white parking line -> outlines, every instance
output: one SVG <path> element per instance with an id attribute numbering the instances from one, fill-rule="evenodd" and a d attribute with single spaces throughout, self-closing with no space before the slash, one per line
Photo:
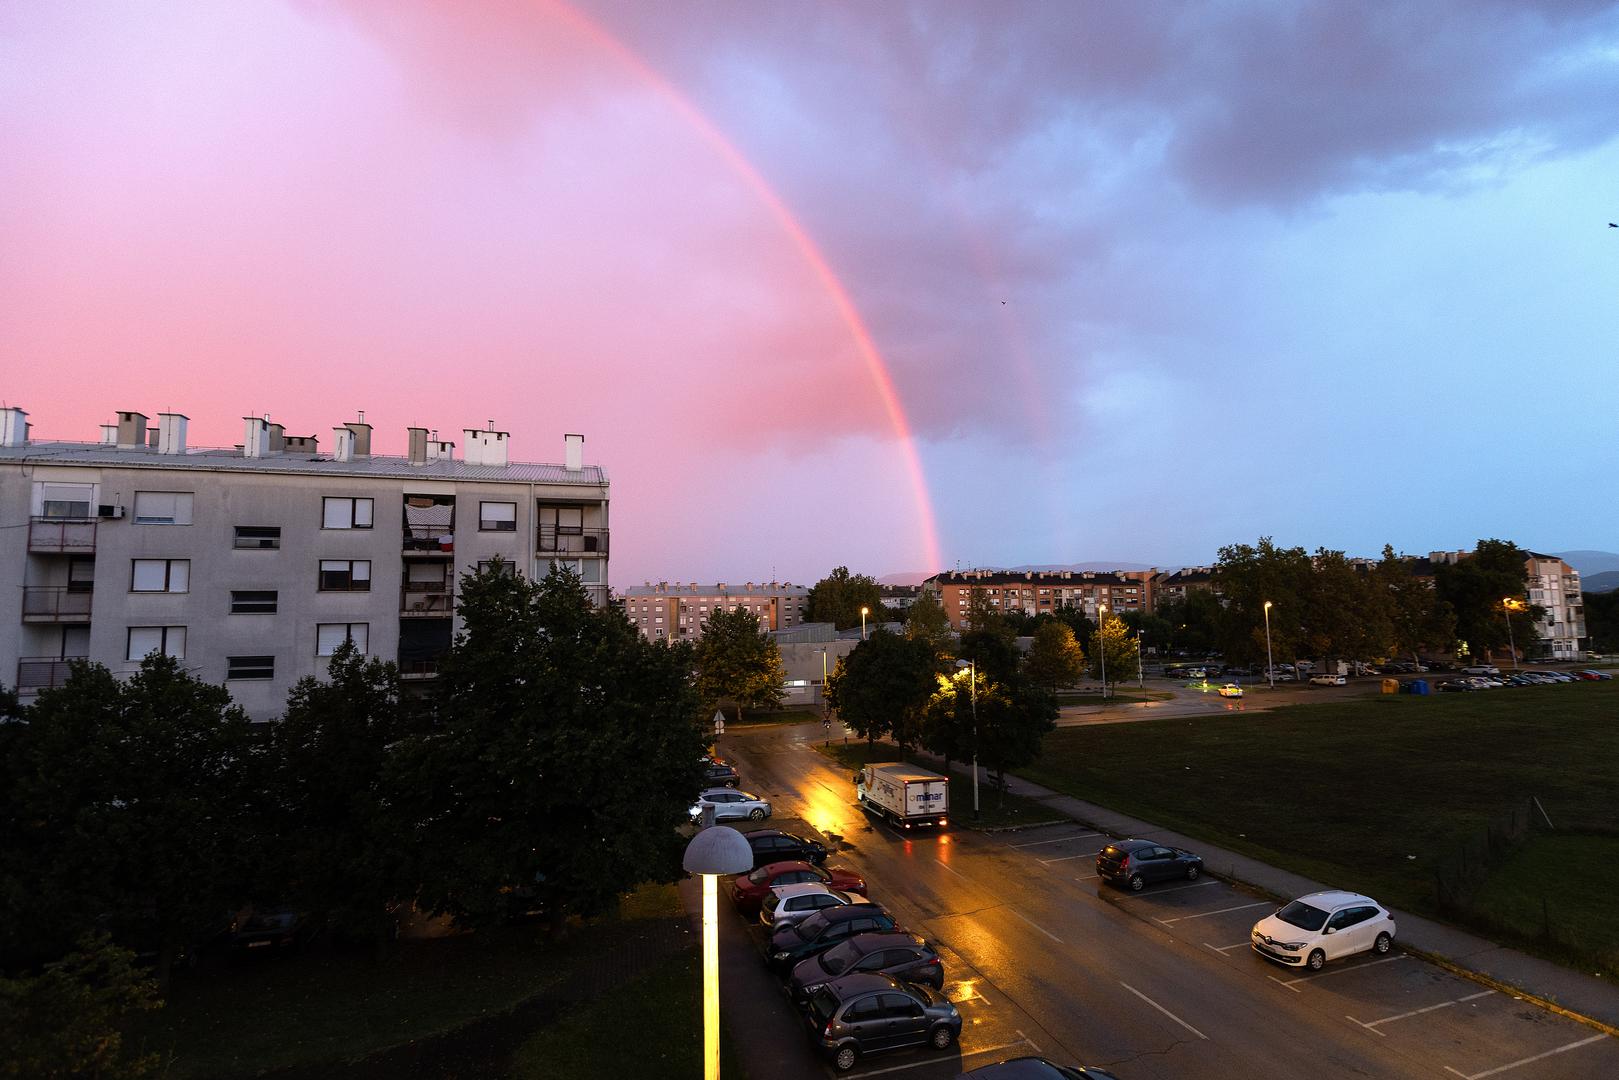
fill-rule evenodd
<path id="1" fill-rule="evenodd" d="M 1036 860 L 1045 865 L 1067 861 L 1092 857 L 1098 853 L 1093 851 L 1069 856 L 1050 859 L 1042 859 Z"/>
<path id="2" fill-rule="evenodd" d="M 1450 1072 L 1467 1080 L 1482 1080 L 1487 1077 L 1595 1042 L 1608 1037 L 1606 1034 L 1598 1034 L 1548 1051 L 1501 1066 L 1471 1075 L 1465 1074 L 1449 1066 L 1444 1067 Z"/>
<path id="3" fill-rule="evenodd" d="M 1205 941 L 1204 945 L 1214 951 L 1223 955 L 1232 950 L 1244 947 L 1250 945 L 1249 940 L 1232 945 L 1224 946 L 1215 946 Z"/>
<path id="4" fill-rule="evenodd" d="M 1030 1039 L 1019 1029 L 1014 1029 L 1016 1033 L 1022 1041 L 1027 1043 L 1037 1056 L 1042 1053 L 1041 1048 Z"/>
<path id="5" fill-rule="evenodd" d="M 1128 984 L 1121 981 L 1120 985 L 1201 1039 L 1208 1041 L 1207 1036 L 1138 990 Z"/>
<path id="6" fill-rule="evenodd" d="M 1130 899 L 1161 895 L 1186 889 L 1221 884 L 1219 880 L 1207 880 L 1184 885 L 1180 885 L 1169 888 L 1158 889 L 1148 892 L 1125 894 L 1119 899 Z"/>
<path id="7" fill-rule="evenodd" d="M 1386 1035 L 1378 1029 L 1380 1025 L 1420 1015 L 1474 1000 L 1493 994 L 1495 990 L 1486 990 L 1480 993 L 1430 1006 L 1425 1008 L 1410 1011 L 1370 1022 L 1363 1022 L 1352 1016 L 1346 1014 L 1346 1018 L 1381 1036 Z"/>
<path id="8" fill-rule="evenodd" d="M 970 880 L 966 876 L 955 870 L 942 860 L 935 858 L 936 862 L 947 871 L 964 880 Z"/>
<path id="9" fill-rule="evenodd" d="M 1018 912 L 1015 909 L 1008 907 L 1007 910 L 1026 923 L 1055 942 L 1062 944 L 1062 940 Z"/>
<path id="10" fill-rule="evenodd" d="M 1263 901 L 1256 903 L 1243 905 L 1168 919 L 1157 919 L 1161 924 L 1168 925 L 1179 922 L 1259 907 L 1274 906 L 1272 901 Z"/>
<path id="11" fill-rule="evenodd" d="M 1072 840 L 1097 837 L 1103 834 L 1093 832 L 1068 836 L 1057 838 L 1019 844 L 1008 845 L 1009 848 L 1016 849 L 1055 843 L 1060 843 Z"/>
<path id="12" fill-rule="evenodd" d="M 1397 954 L 1377 961 L 1345 967 L 1338 968 L 1330 971 L 1324 971 L 1298 977 L 1282 983 L 1290 988 L 1296 983 L 1315 980 L 1333 975 L 1346 973 L 1384 964 L 1405 958 L 1405 954 Z"/>
<path id="13" fill-rule="evenodd" d="M 1094 880 L 1098 878 L 1099 874 L 1090 874 L 1088 875 L 1076 876 L 1075 880 L 1080 881 Z"/>
<path id="14" fill-rule="evenodd" d="M 856 1080 L 865 1077 L 875 1076 L 937 1064 L 937 1059 L 926 1058 L 912 1063 L 852 1074 L 848 1074 Z M 963 1050 L 960 1055 L 964 1058 L 1003 1051 L 1027 1043 L 1026 1038 L 982 1049 Z"/>

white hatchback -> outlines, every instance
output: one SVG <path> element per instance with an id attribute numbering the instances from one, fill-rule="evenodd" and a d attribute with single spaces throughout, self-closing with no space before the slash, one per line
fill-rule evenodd
<path id="1" fill-rule="evenodd" d="M 859 894 L 831 888 L 821 882 L 805 882 L 772 887 L 771 895 L 764 898 L 759 921 L 766 927 L 778 927 L 794 925 L 825 908 L 872 902 Z"/>
<path id="2" fill-rule="evenodd" d="M 1333 891 L 1311 894 L 1294 900 L 1254 925 L 1251 935 L 1251 947 L 1265 957 L 1287 965 L 1319 970 L 1327 961 L 1367 951 L 1385 955 L 1391 948 L 1397 930 L 1390 912 L 1366 896 L 1347 892 Z"/>

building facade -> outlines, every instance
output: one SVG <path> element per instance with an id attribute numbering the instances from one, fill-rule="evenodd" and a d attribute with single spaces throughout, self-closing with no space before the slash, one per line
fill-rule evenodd
<path id="1" fill-rule="evenodd" d="M 981 593 L 995 610 L 1005 613 L 1014 611 L 1029 615 L 1054 612 L 1065 605 L 1079 610 L 1087 617 L 1095 621 L 1103 604 L 1114 614 L 1151 610 L 1151 571 L 1128 572 L 1056 571 L 1051 572 L 972 570 L 945 572 L 928 578 L 924 585 L 936 592 L 954 630 L 964 630 L 973 593 Z"/>
<path id="2" fill-rule="evenodd" d="M 1154 573 L 1151 602 L 1155 611 L 1166 604 L 1185 600 L 1189 594 L 1198 591 L 1210 591 L 1219 596 L 1219 591 L 1214 582 L 1214 568 L 1210 566 L 1182 567 L 1172 572 Z"/>
<path id="3" fill-rule="evenodd" d="M 165 413 L 153 429 L 141 413 L 125 412 L 93 442 L 34 442 L 22 409 L 0 412 L 0 679 L 14 681 L 25 699 L 65 680 L 71 658 L 87 658 L 126 675 L 152 650 L 172 654 L 201 679 L 224 684 L 255 720 L 280 714 L 290 687 L 301 677 L 324 674 L 327 658 L 346 640 L 367 654 L 397 661 L 405 680 L 431 680 L 457 629 L 456 598 L 458 577 L 497 559 L 538 577 L 560 564 L 577 572 L 598 605 L 608 596 L 609 485 L 601 467 L 583 465 L 583 437 L 567 435 L 563 465 L 510 462 L 508 433 L 465 428 L 465 454 L 421 428 L 409 428 L 406 457 L 372 456 L 370 425 L 361 420 L 334 428 L 335 446 L 323 455 L 315 437 L 293 437 L 261 417 L 246 418 L 243 446 L 223 450 L 187 447 L 185 415 Z"/>
<path id="4" fill-rule="evenodd" d="M 696 641 L 702 636 L 703 623 L 715 612 L 745 609 L 758 616 L 763 632 L 793 628 L 803 623 L 809 588 L 788 583 L 745 583 L 741 585 L 657 582 L 622 589 L 619 599 L 626 615 L 648 640 Z"/>
<path id="5" fill-rule="evenodd" d="M 1526 560 L 1528 598 L 1530 603 L 1544 608 L 1546 615 L 1537 627 L 1540 639 L 1535 648 L 1537 658 L 1577 660 L 1583 658 L 1587 634 L 1583 606 L 1582 587 L 1579 572 L 1559 557 L 1530 552 Z"/>

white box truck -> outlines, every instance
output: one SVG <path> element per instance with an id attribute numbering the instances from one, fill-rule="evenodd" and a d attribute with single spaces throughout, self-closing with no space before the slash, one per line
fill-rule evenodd
<path id="1" fill-rule="evenodd" d="M 864 809 L 889 821 L 897 827 L 907 829 L 920 826 L 944 826 L 948 820 L 948 779 L 942 775 L 902 763 L 867 764 L 855 777 L 857 800 Z"/>

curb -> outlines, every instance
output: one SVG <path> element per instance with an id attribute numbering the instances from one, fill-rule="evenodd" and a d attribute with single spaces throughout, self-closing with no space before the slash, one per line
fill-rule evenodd
<path id="1" fill-rule="evenodd" d="M 1002 826 L 975 826 L 970 823 L 962 823 L 952 820 L 952 827 L 957 825 L 968 830 L 985 834 L 1014 833 L 1029 829 L 1045 827 L 1070 823 L 1076 819 L 1061 818 L 1042 821 L 1038 821 Z"/>

